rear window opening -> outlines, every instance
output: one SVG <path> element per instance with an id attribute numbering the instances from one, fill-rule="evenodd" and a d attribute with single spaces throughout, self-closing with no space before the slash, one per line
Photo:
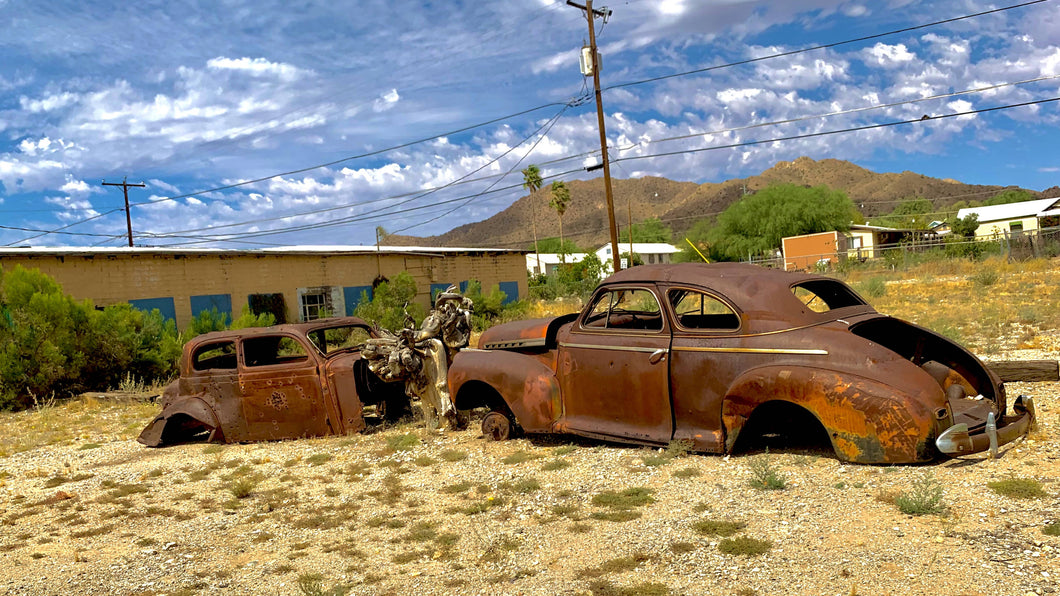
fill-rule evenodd
<path id="1" fill-rule="evenodd" d="M 846 307 L 866 305 L 867 303 L 844 284 L 833 280 L 814 280 L 792 285 L 792 292 L 804 305 L 814 312 L 821 313 Z"/>

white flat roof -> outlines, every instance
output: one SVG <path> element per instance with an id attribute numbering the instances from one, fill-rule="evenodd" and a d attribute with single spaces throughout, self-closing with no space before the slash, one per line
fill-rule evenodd
<path id="1" fill-rule="evenodd" d="M 493 248 L 425 247 L 407 246 L 381 246 L 377 249 L 375 245 L 360 246 L 356 245 L 308 245 L 247 249 L 191 248 L 169 247 L 66 247 L 8 247 L 0 248 L 0 256 L 32 254 L 62 254 L 66 255 L 83 254 L 258 254 L 266 253 L 279 254 L 363 254 L 367 253 L 396 254 L 443 254 L 478 253 L 497 253 L 526 254 L 525 250 Z"/>
<path id="2" fill-rule="evenodd" d="M 680 252 L 680 249 L 668 243 L 633 243 L 633 252 L 640 254 L 670 254 Z M 620 242 L 618 244 L 620 251 L 628 251 L 630 246 L 628 242 Z M 609 243 L 600 247 L 596 252 L 604 251 L 611 246 Z"/>
<path id="3" fill-rule="evenodd" d="M 1027 217 L 1033 217 L 1040 216 L 1056 203 L 1060 202 L 1060 197 L 1048 198 L 1001 205 L 960 209 L 957 214 L 958 218 L 963 218 L 973 213 L 979 216 L 979 223 L 983 223 Z"/>

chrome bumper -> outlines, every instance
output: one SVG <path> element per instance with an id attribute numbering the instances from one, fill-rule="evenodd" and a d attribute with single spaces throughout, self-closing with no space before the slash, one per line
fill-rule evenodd
<path id="1" fill-rule="evenodd" d="M 996 457 L 998 446 L 1008 443 L 1027 434 L 1035 423 L 1035 412 L 1032 398 L 1020 395 L 1013 404 L 1014 418 L 1005 419 L 1003 426 L 997 427 L 993 414 L 990 414 L 985 428 L 970 434 L 967 424 L 961 423 L 953 425 L 940 434 L 936 440 L 936 446 L 941 453 L 951 456 L 967 455 L 991 450 L 992 455 Z"/>

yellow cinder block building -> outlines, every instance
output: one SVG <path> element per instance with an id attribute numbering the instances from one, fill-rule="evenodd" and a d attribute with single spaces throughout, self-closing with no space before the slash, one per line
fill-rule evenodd
<path id="1" fill-rule="evenodd" d="M 309 321 L 326 314 L 352 315 L 363 294 L 372 295 L 373 284 L 407 271 L 417 283 L 417 302 L 428 307 L 433 293 L 454 283 L 464 289 L 469 280 L 478 280 L 485 291 L 497 284 L 510 302 L 527 296 L 526 251 L 500 249 L 350 246 L 311 246 L 253 250 L 132 248 L 0 248 L 0 268 L 8 272 L 18 265 L 45 273 L 61 284 L 65 292 L 80 300 L 89 298 L 97 307 L 126 302 L 144 310 L 158 309 L 165 317 L 174 319 L 181 330 L 200 312 L 214 308 L 237 319 L 245 307 L 254 312 L 273 312 L 280 321 Z"/>

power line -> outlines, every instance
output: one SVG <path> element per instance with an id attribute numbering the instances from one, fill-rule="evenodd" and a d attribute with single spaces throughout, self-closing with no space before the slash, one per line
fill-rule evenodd
<path id="1" fill-rule="evenodd" d="M 684 135 L 653 140 L 615 148 L 618 151 L 627 151 L 639 146 L 742 130 L 778 125 L 845 114 L 918 103 L 929 100 L 982 92 L 999 88 L 1060 78 L 1060 74 L 1021 81 L 1004 83 L 921 98 L 873 106 L 860 107 L 823 114 L 806 116 L 798 118 L 766 122 L 740 127 L 701 132 L 690 135 Z M 406 193 L 366 201 L 272 217 L 207 227 L 175 231 L 165 234 L 166 238 L 172 235 L 244 226 L 346 209 L 406 197 L 413 193 Z M 510 171 L 502 174 L 493 174 L 477 178 L 467 178 L 470 174 L 444 185 L 432 188 L 410 199 L 388 207 L 388 208 L 407 203 L 438 190 L 452 187 L 458 184 L 464 184 L 493 179 L 499 180 L 510 174 Z M 544 162 L 540 165 L 549 165 L 599 153 L 599 149 L 584 152 Z M 547 125 L 550 130 L 556 119 L 566 110 L 565 106 L 550 122 L 538 128 L 538 132 Z M 468 196 L 468 201 L 485 193 Z M 579 170 L 570 170 L 559 175 L 577 172 Z M 546 178 L 554 178 L 558 174 L 553 174 Z M 506 190 L 513 187 L 508 186 L 500 190 Z M 475 171 L 481 171 L 484 166 Z"/>
<path id="2" fill-rule="evenodd" d="M 568 107 L 565 106 L 549 120 L 518 143 L 481 166 L 469 172 L 463 176 L 444 185 L 421 192 L 415 196 L 388 206 L 382 212 L 372 215 L 379 217 L 388 216 L 394 213 L 386 210 L 409 203 L 444 189 L 448 188 L 465 181 L 469 177 L 497 162 L 543 130 L 546 130 L 534 145 L 535 148 Z M 312 211 L 311 214 L 347 209 L 392 199 L 388 198 L 383 198 L 357 203 L 353 203 L 341 206 Z M 244 222 L 171 232 L 174 234 L 178 234 L 249 225 Z M 300 216 L 306 214 L 295 214 L 257 220 L 250 223 L 260 223 Z M 497 179 L 498 183 L 507 173 Z M 479 196 L 485 193 L 480 193 L 471 197 Z"/>
<path id="3" fill-rule="evenodd" d="M 1047 2 L 1051 0 L 1031 0 L 1023 3 L 937 21 L 861 37 L 845 40 L 718 65 L 603 87 L 604 91 L 638 85 L 656 81 L 742 65 L 860 42 L 936 26 Z M 278 177 L 291 175 L 332 166 L 348 161 L 373 156 L 459 133 L 520 116 L 542 109 L 558 105 L 580 105 L 577 100 L 565 102 L 553 102 L 448 132 L 404 143 L 390 147 L 334 160 L 329 162 L 278 173 L 267 176 L 204 190 L 132 204 L 136 206 L 191 197 L 261 182 Z"/>
<path id="4" fill-rule="evenodd" d="M 235 188 L 266 181 L 271 179 L 329 167 L 345 162 L 381 154 L 464 132 L 520 116 L 549 107 L 559 106 L 579 105 L 576 99 L 569 102 L 553 102 L 454 130 L 389 147 L 342 158 L 328 162 L 309 166 L 258 178 L 198 191 L 131 204 L 135 206 L 146 205 L 175 200 Z"/>
<path id="5" fill-rule="evenodd" d="M 835 111 L 826 113 L 753 124 L 710 131 L 693 133 L 684 135 L 644 141 L 618 148 L 619 151 L 627 151 L 639 146 L 727 133 L 812 120 L 894 107 L 983 92 L 1011 86 L 1016 86 L 1060 78 L 1059 74 L 1012 82 L 1002 83 L 971 89 L 934 95 L 926 97 Z"/>
<path id="6" fill-rule="evenodd" d="M 431 223 L 456 211 L 464 207 L 473 200 L 483 196 L 491 190 L 502 180 L 516 170 L 523 161 L 532 153 L 562 115 L 566 108 L 563 109 L 552 120 L 548 125 L 548 127 L 526 153 L 516 161 L 508 171 L 489 185 L 486 189 L 479 193 L 468 198 L 462 203 L 439 215 L 422 222 L 396 230 L 394 233 L 401 232 Z"/>
<path id="7" fill-rule="evenodd" d="M 909 124 L 927 122 L 922 119 L 907 120 L 875 124 L 857 127 L 754 141 L 749 141 L 703 148 L 698 148 L 639 156 L 621 157 L 615 159 L 615 163 L 685 154 L 793 140 Z M 464 196 L 433 203 L 390 212 L 368 214 L 346 218 L 334 221 L 264 231 L 241 235 L 243 239 L 330 227 L 408 213 L 463 201 L 470 197 Z M 1053 98 L 935 116 L 931 120 L 941 119 L 990 112 L 1058 101 L 1060 97 Z M 521 184 L 515 184 L 489 191 L 490 193 L 519 188 Z M 551 175 L 546 178 L 552 178 L 580 171 L 572 170 Z M 220 239 L 205 235 L 200 244 Z"/>
<path id="8" fill-rule="evenodd" d="M 727 144 L 703 148 L 699 148 L 637 156 L 619 157 L 616 161 L 629 161 L 700 152 L 757 145 L 761 144 L 826 136 L 837 134 L 883 128 L 915 123 L 984 113 L 1060 101 L 1060 97 L 1049 98 L 1050 99 L 1037 100 L 1006 105 L 934 116 L 926 116 L 914 119 L 875 124 L 830 131 L 826 131 L 761 140 Z"/>
<path id="9" fill-rule="evenodd" d="M 1051 0 L 1032 0 L 1027 2 L 932 22 L 866 36 L 814 46 L 718 65 L 634 81 L 606 86 L 604 90 L 618 89 L 668 79 L 754 63 L 767 60 L 800 54 L 812 51 L 836 47 L 918 30 L 1015 9 L 1046 2 Z"/>

